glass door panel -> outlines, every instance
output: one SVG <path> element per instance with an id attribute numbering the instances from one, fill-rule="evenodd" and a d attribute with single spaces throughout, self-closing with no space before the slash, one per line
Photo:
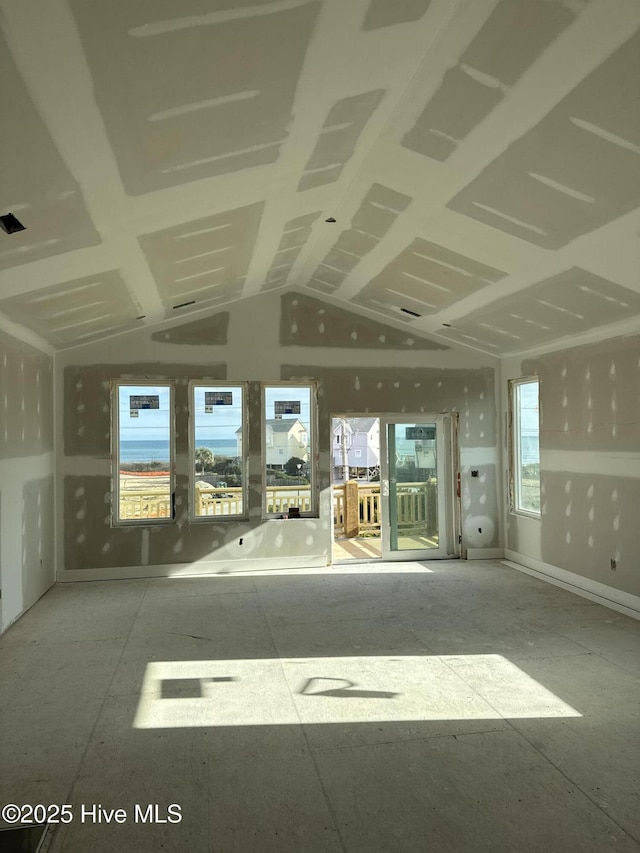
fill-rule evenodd
<path id="1" fill-rule="evenodd" d="M 382 501 L 383 519 L 383 558 L 390 559 L 442 557 L 452 553 L 449 521 L 446 517 L 446 472 L 442 415 L 418 420 L 401 419 L 396 416 L 381 419 L 381 436 L 385 445 L 383 449 Z"/>

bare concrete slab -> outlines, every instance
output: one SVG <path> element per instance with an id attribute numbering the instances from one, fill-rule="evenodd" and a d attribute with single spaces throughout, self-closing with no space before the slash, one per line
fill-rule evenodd
<path id="1" fill-rule="evenodd" d="M 325 570 L 259 573 L 242 578 L 211 577 L 57 585 L 0 639 L 0 758 L 3 768 L 0 791 L 6 801 L 68 801 L 78 816 L 83 803 L 123 809 L 133 818 L 121 825 L 76 821 L 53 832 L 51 853 L 114 849 L 219 850 L 225 853 L 309 853 L 435 850 L 538 853 L 541 849 L 638 852 L 638 679 L 623 663 L 640 640 L 640 623 L 496 562 L 445 561 L 429 563 L 369 564 Z M 180 805 L 181 822 L 144 824 L 133 820 L 136 804 L 156 803 L 162 818 L 171 802 Z"/>

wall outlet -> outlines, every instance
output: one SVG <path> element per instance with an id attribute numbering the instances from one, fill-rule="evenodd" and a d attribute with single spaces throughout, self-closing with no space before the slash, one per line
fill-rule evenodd
<path id="1" fill-rule="evenodd" d="M 611 559 L 610 561 L 610 565 L 611 571 L 616 571 L 617 567 L 617 563 L 615 559 Z"/>

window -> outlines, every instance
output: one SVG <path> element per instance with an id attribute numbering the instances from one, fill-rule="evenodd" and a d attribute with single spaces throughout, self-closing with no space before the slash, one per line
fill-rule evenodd
<path id="1" fill-rule="evenodd" d="M 225 516 L 244 516 L 246 507 L 245 487 L 246 483 L 246 451 L 244 405 L 245 396 L 243 385 L 222 383 L 214 385 L 197 382 L 190 382 L 190 443 L 191 517 L 197 519 Z"/>
<path id="2" fill-rule="evenodd" d="M 316 510 L 314 481 L 315 437 L 315 388 L 310 385 L 283 385 L 264 386 L 263 393 L 263 470 L 264 474 L 263 507 L 265 515 L 278 517 L 289 514 L 290 509 L 297 508 L 300 514 L 313 515 Z"/>
<path id="3" fill-rule="evenodd" d="M 510 400 L 511 410 L 511 505 L 512 511 L 535 515 L 540 515 L 540 466 L 539 443 L 539 383 L 537 379 L 514 380 L 510 384 L 511 396 Z"/>
<path id="4" fill-rule="evenodd" d="M 112 433 L 113 487 L 112 521 L 118 524 L 172 523 L 174 515 L 174 419 L 173 386 L 168 383 L 147 383 L 129 384 L 114 380 L 112 387 L 113 428 Z"/>

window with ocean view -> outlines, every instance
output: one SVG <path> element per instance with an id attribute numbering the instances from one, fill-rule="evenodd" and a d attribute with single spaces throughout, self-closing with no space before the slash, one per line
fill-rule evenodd
<path id="1" fill-rule="evenodd" d="M 303 514 L 311 515 L 315 512 L 313 482 L 314 472 L 313 467 L 315 439 L 314 429 L 315 411 L 315 389 L 309 385 L 264 386 L 263 405 L 263 470 L 264 474 L 263 507 L 265 515 L 280 517 L 296 517 Z"/>
<path id="2" fill-rule="evenodd" d="M 540 516 L 540 470 L 539 437 L 540 428 L 539 415 L 539 383 L 537 378 L 511 381 L 511 410 L 512 414 L 511 447 L 512 511 Z"/>
<path id="3" fill-rule="evenodd" d="M 129 384 L 113 382 L 113 413 L 114 419 L 112 455 L 114 466 L 115 499 L 113 505 L 113 516 L 116 523 L 171 522 L 173 517 L 173 388 L 169 383 L 151 384 Z"/>
<path id="4" fill-rule="evenodd" d="M 222 383 L 214 385 L 191 382 L 190 387 L 190 456 L 192 508 L 192 518 L 211 518 L 223 516 L 243 516 L 245 512 L 245 454 L 246 450 L 244 409 L 245 399 L 243 385 Z"/>

